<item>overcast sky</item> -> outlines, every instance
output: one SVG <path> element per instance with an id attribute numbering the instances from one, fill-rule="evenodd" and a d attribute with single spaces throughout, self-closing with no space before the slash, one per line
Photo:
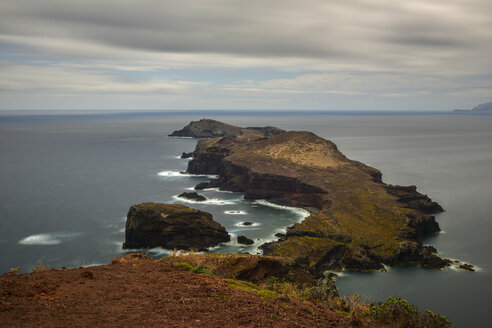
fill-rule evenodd
<path id="1" fill-rule="evenodd" d="M 450 110 L 456 108 L 469 108 L 492 99 L 492 0 L 347 0 L 341 1 L 319 0 L 209 0 L 205 1 L 169 0 L 1 0 L 0 5 L 0 109 L 312 109 L 335 110 Z"/>

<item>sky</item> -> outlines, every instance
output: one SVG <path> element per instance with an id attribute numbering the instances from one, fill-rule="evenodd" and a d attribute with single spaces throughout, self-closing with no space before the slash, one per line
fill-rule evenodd
<path id="1" fill-rule="evenodd" d="M 492 0 L 346 0 L 342 1 L 322 0 L 193 0 L 1 0 L 0 5 L 0 109 L 8 110 L 25 109 L 120 109 L 125 110 L 240 109 L 379 110 L 431 111 L 470 107 L 492 100 Z"/>

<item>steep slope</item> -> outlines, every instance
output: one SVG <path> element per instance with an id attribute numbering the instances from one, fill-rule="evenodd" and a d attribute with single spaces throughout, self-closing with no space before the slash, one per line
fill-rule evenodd
<path id="1" fill-rule="evenodd" d="M 5 327 L 222 327 L 230 326 L 237 327 L 376 327 L 380 325 L 358 320 L 352 326 L 350 317 L 325 308 L 320 308 L 312 303 L 284 297 L 275 297 L 270 293 L 268 297 L 236 288 L 225 280 L 192 273 L 179 267 L 174 266 L 165 261 L 156 261 L 140 254 L 130 254 L 121 258 L 117 258 L 109 265 L 66 270 L 53 270 L 21 275 L 9 273 L 0 275 L 0 326 Z"/>

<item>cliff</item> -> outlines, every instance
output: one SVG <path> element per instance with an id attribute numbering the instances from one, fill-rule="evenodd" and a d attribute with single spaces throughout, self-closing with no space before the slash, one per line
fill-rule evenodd
<path id="1" fill-rule="evenodd" d="M 219 179 L 200 185 L 201 189 L 212 186 L 227 190 L 244 192 L 245 199 L 264 199 L 277 204 L 308 208 L 313 213 L 302 222 L 288 229 L 286 236 L 273 243 L 262 245 L 265 254 L 308 260 L 310 264 L 321 272 L 328 269 L 340 269 L 369 270 L 382 269 L 384 264 L 394 266 L 413 263 L 428 267 L 439 268 L 447 266 L 450 262 L 437 257 L 435 248 L 423 246 L 419 241 L 422 236 L 440 231 L 439 226 L 432 214 L 441 212 L 442 208 L 425 195 L 418 193 L 415 186 L 403 187 L 383 184 L 379 170 L 347 158 L 337 149 L 336 145 L 309 132 L 290 131 L 274 136 L 252 139 L 221 137 L 199 141 L 193 155 L 194 159 L 189 162 L 187 173 L 219 175 Z"/>

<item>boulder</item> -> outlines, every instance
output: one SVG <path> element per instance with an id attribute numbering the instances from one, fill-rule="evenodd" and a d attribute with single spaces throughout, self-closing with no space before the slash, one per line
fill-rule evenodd
<path id="1" fill-rule="evenodd" d="M 201 251 L 217 245 L 221 243 L 230 241 L 230 237 L 224 227 L 215 221 L 210 213 L 205 212 L 178 204 L 168 204 L 148 202 L 131 206 L 128 212 L 125 233 L 125 242 L 122 247 L 125 249 L 162 247 L 166 249 L 178 249 L 187 250 L 196 249 Z"/>
<path id="2" fill-rule="evenodd" d="M 206 197 L 198 194 L 199 193 L 193 192 L 185 192 L 177 196 L 180 198 L 182 198 L 199 202 L 206 201 L 207 199 Z"/>
<path id="3" fill-rule="evenodd" d="M 251 239 L 250 239 L 243 235 L 239 235 L 241 236 L 238 236 L 237 241 L 238 239 L 238 243 L 246 245 L 250 245 L 254 244 L 254 241 Z"/>
<path id="4" fill-rule="evenodd" d="M 216 188 L 220 187 L 220 181 L 216 179 L 213 180 L 205 182 L 202 182 L 196 185 L 194 189 L 196 190 L 200 190 L 212 188 Z"/>

